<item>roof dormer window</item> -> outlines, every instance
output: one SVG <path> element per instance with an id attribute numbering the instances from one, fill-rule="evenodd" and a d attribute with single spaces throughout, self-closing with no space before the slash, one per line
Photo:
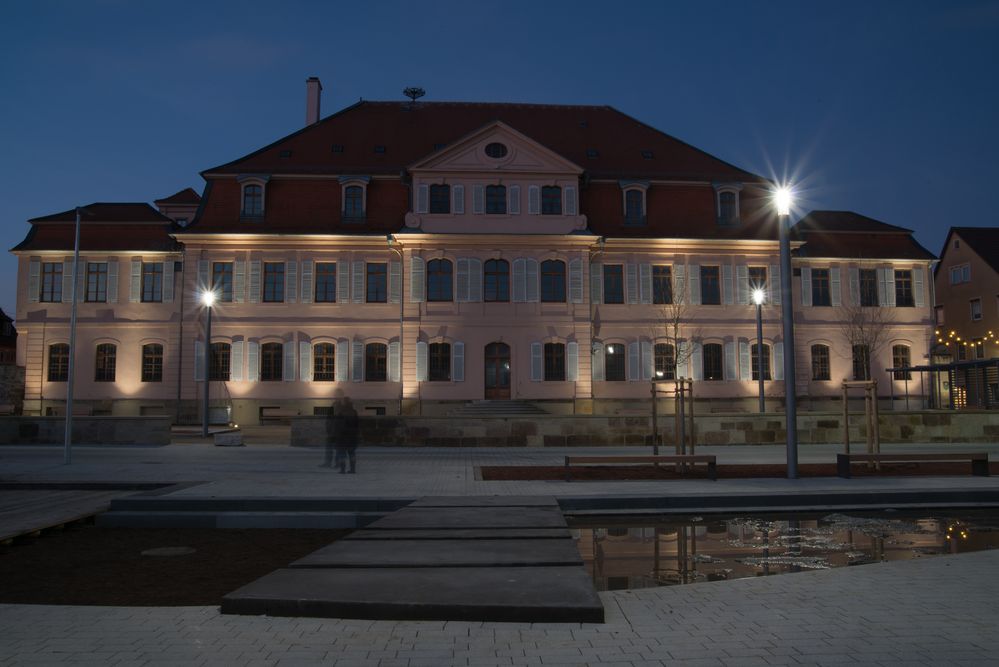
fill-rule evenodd
<path id="1" fill-rule="evenodd" d="M 366 176 L 344 176 L 339 178 L 342 189 L 342 204 L 341 211 L 342 221 L 346 223 L 363 223 L 366 219 L 366 191 L 370 178 Z"/>
<path id="2" fill-rule="evenodd" d="M 646 195 L 648 187 L 648 183 L 644 181 L 620 181 L 623 193 L 623 202 L 624 224 L 630 226 L 644 226 L 646 223 Z"/>
<path id="3" fill-rule="evenodd" d="M 267 176 L 251 175 L 249 176 L 242 176 L 238 178 L 241 186 L 241 202 L 240 217 L 246 219 L 258 219 L 264 217 L 265 205 L 265 187 L 267 180 Z"/>
<path id="4" fill-rule="evenodd" d="M 719 226 L 731 226 L 738 225 L 740 221 L 739 200 L 739 194 L 742 188 L 742 183 L 733 183 L 719 184 L 715 183 L 714 187 L 716 195 L 716 221 Z"/>

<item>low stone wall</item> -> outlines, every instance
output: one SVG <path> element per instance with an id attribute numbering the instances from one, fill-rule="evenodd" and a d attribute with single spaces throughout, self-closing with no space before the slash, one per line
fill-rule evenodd
<path id="1" fill-rule="evenodd" d="M 74 416 L 73 422 L 72 444 L 131 445 L 170 445 L 172 417 L 108 417 Z M 0 444 L 64 444 L 65 419 L 61 417 L 0 417 Z"/>
<path id="2" fill-rule="evenodd" d="M 425 446 L 522 446 L 539 447 L 641 445 L 651 443 L 651 418 L 642 416 L 568 416 L 548 415 L 517 417 L 369 417 L 360 419 L 359 440 L 361 444 Z M 881 442 L 999 442 L 999 412 L 954 412 L 919 411 L 880 413 Z M 695 416 L 696 443 L 705 445 L 782 444 L 786 437 L 783 414 L 712 414 Z M 842 443 L 842 415 L 837 413 L 798 413 L 799 442 L 803 444 Z M 324 446 L 329 440 L 331 421 L 323 417 L 291 418 L 291 445 L 296 446 Z M 860 443 L 866 441 L 866 424 L 861 413 L 850 418 L 851 442 Z M 673 416 L 660 417 L 660 429 L 665 444 L 673 443 Z"/>

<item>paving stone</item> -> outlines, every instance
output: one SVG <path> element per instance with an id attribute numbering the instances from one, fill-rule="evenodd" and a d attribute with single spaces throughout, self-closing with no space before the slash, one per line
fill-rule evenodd
<path id="1" fill-rule="evenodd" d="M 428 496 L 418 499 L 407 506 L 412 508 L 441 507 L 558 507 L 558 503 L 553 496 L 534 496 L 499 495 L 495 496 Z"/>
<path id="2" fill-rule="evenodd" d="M 369 530 L 403 529 L 407 530 L 422 529 L 473 529 L 514 528 L 565 528 L 567 524 L 561 510 L 556 507 L 463 507 L 419 508 L 407 507 L 396 511 L 368 525 Z"/>
<path id="3" fill-rule="evenodd" d="M 582 559 L 572 539 L 518 540 L 514 539 L 498 540 L 478 540 L 405 540 L 388 542 L 356 540 L 335 542 L 290 564 L 291 568 L 366 568 L 389 567 L 525 566 L 582 565 Z"/>

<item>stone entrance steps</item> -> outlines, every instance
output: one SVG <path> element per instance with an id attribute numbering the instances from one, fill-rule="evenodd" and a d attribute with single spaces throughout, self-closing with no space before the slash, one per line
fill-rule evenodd
<path id="1" fill-rule="evenodd" d="M 514 400 L 479 400 L 469 402 L 458 408 L 449 412 L 449 416 L 464 417 L 514 417 L 551 414 L 531 402 Z"/>
<path id="2" fill-rule="evenodd" d="M 604 610 L 554 497 L 465 497 L 461 498 L 423 498 L 340 540 L 223 597 L 221 613 L 281 616 L 309 616 L 396 620 L 441 620 L 527 622 L 603 622 Z"/>

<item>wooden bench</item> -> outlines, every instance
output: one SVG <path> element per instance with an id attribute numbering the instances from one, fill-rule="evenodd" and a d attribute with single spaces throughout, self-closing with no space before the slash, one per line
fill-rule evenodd
<path id="1" fill-rule="evenodd" d="M 299 410 L 295 408 L 273 407 L 260 407 L 260 422 L 273 420 L 278 421 L 283 421 L 289 418 L 300 416 Z"/>
<path id="2" fill-rule="evenodd" d="M 571 481 L 571 466 L 585 464 L 658 464 L 662 463 L 675 464 L 688 464 L 703 463 L 708 465 L 708 477 L 713 480 L 717 480 L 716 455 L 589 455 L 585 456 L 565 456 L 565 481 Z"/>
<path id="3" fill-rule="evenodd" d="M 989 476 L 988 452 L 946 452 L 944 453 L 899 453 L 857 454 L 837 454 L 837 475 L 842 478 L 850 478 L 850 465 L 854 463 L 909 463 L 932 462 L 959 462 L 970 461 L 972 466 L 972 475 Z"/>

